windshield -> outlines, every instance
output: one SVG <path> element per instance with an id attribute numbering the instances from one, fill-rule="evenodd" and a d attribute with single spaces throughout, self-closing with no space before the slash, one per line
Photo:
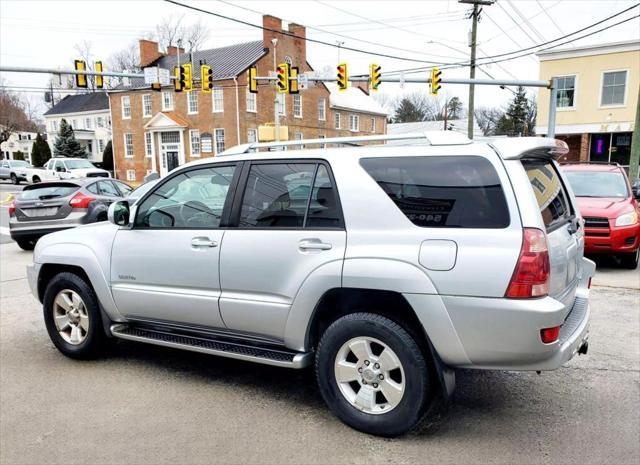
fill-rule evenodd
<path id="1" fill-rule="evenodd" d="M 618 172 L 575 171 L 564 171 L 574 192 L 577 197 L 595 197 L 626 198 L 628 194 L 626 182 L 622 173 Z"/>
<path id="2" fill-rule="evenodd" d="M 20 160 L 16 161 L 12 161 L 11 163 L 13 167 L 29 167 L 30 165 L 28 162 Z"/>
<path id="3" fill-rule="evenodd" d="M 67 169 L 79 169 L 96 168 L 91 163 L 86 160 L 82 160 L 78 159 L 79 160 L 66 160 L 65 163 Z"/>

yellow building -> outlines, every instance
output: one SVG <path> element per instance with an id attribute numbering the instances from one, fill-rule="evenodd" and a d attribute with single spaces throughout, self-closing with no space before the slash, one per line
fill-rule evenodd
<path id="1" fill-rule="evenodd" d="M 583 161 L 617 162 L 625 166 L 629 165 L 631 143 L 640 86 L 640 41 L 637 40 L 542 52 L 538 54 L 540 61 L 540 79 L 548 80 L 554 77 L 558 79 L 558 95 L 556 125 L 556 134 L 558 138 L 566 140 L 571 148 L 566 160 Z M 541 89 L 538 96 L 538 110 L 536 134 L 546 135 L 549 110 L 549 89 Z"/>

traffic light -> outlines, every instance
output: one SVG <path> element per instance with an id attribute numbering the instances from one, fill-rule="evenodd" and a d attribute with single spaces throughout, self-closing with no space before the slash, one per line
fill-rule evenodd
<path id="1" fill-rule="evenodd" d="M 256 67 L 252 67 L 247 71 L 247 75 L 248 87 L 250 93 L 258 93 L 258 85 L 256 77 L 257 77 L 257 69 Z"/>
<path id="2" fill-rule="evenodd" d="M 381 69 L 380 65 L 376 64 L 370 64 L 370 91 L 377 91 L 379 86 L 381 82 Z"/>
<path id="3" fill-rule="evenodd" d="M 174 66 L 174 78 L 175 76 L 174 83 L 174 88 L 175 92 L 182 92 L 183 88 L 182 89 L 181 78 L 181 67 L 176 66 L 175 68 Z"/>
<path id="4" fill-rule="evenodd" d="M 292 94 L 298 94 L 299 92 L 298 79 L 299 68 L 297 67 L 291 67 L 290 71 L 290 75 L 291 79 L 289 85 L 289 93 Z"/>
<path id="5" fill-rule="evenodd" d="M 431 83 L 430 81 L 431 93 L 433 95 L 437 95 L 439 90 L 441 89 L 441 85 L 440 84 L 442 79 L 441 76 L 442 72 L 437 67 L 433 67 L 431 71 Z"/>
<path id="6" fill-rule="evenodd" d="M 101 89 L 104 87 L 104 79 L 102 75 L 96 75 L 95 80 L 96 88 Z M 101 73 L 103 70 L 103 66 L 101 61 L 96 61 L 95 64 L 95 71 Z"/>
<path id="7" fill-rule="evenodd" d="M 213 88 L 213 72 L 211 66 L 205 64 L 201 64 L 201 89 L 203 93 L 210 93 Z"/>
<path id="8" fill-rule="evenodd" d="M 181 77 L 182 83 L 181 81 L 182 90 L 187 91 L 191 91 L 193 88 L 193 82 L 192 65 L 189 63 L 185 63 L 187 64 L 181 65 Z"/>
<path id="9" fill-rule="evenodd" d="M 346 91 L 348 87 L 348 77 L 347 64 L 343 63 L 337 66 L 337 83 L 339 91 Z"/>
<path id="10" fill-rule="evenodd" d="M 290 65 L 287 63 L 283 63 L 278 65 L 276 70 L 277 78 L 277 89 L 279 93 L 289 93 L 289 87 Z"/>
<path id="11" fill-rule="evenodd" d="M 87 80 L 87 76 L 84 74 L 76 74 L 75 79 L 76 87 L 83 88 L 88 88 Z M 74 66 L 76 71 L 86 71 L 86 65 L 85 61 L 81 60 L 74 60 Z"/>

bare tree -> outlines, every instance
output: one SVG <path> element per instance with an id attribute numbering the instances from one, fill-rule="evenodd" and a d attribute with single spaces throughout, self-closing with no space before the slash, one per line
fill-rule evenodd
<path id="1" fill-rule="evenodd" d="M 209 30 L 205 24 L 200 20 L 197 22 L 188 26 L 184 24 L 184 15 L 179 16 L 163 18 L 159 24 L 155 27 L 155 37 L 161 47 L 166 50 L 170 46 L 178 46 L 179 43 L 190 52 L 199 49 L 207 39 L 209 34 Z"/>
<path id="2" fill-rule="evenodd" d="M 124 48 L 112 54 L 107 61 L 107 64 L 110 71 L 121 72 L 141 72 L 139 49 L 137 42 L 135 41 Z M 106 87 L 110 89 L 117 87 L 121 83 L 122 79 L 117 77 L 110 77 L 106 82 Z"/>
<path id="3" fill-rule="evenodd" d="M 17 131 L 35 131 L 37 128 L 35 123 L 30 120 L 25 110 L 25 102 L 18 94 L 8 91 L 4 87 L 4 82 L 0 80 L 0 142 L 6 141 L 11 133 Z"/>
<path id="4" fill-rule="evenodd" d="M 529 98 L 528 112 L 527 113 L 526 124 L 527 136 L 535 136 L 535 129 L 537 117 L 537 102 L 535 96 Z"/>
<path id="5" fill-rule="evenodd" d="M 93 45 L 90 41 L 84 40 L 74 45 L 74 49 L 78 57 L 85 62 L 86 66 L 86 70 L 90 71 L 94 71 L 94 64 Z M 92 90 L 95 89 L 95 76 L 86 76 L 87 82 L 87 88 Z"/>
<path id="6" fill-rule="evenodd" d="M 200 49 L 208 37 L 210 32 L 207 26 L 200 20 L 197 22 L 187 27 L 185 27 L 184 32 L 183 42 L 189 45 L 188 51 L 191 52 Z"/>
<path id="7" fill-rule="evenodd" d="M 482 131 L 485 136 L 495 135 L 496 129 L 499 122 L 504 116 L 505 112 L 499 108 L 479 107 L 475 109 L 474 114 L 477 122 Z"/>

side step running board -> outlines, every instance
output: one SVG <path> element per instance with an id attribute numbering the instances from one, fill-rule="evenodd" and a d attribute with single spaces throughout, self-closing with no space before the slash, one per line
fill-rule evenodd
<path id="1" fill-rule="evenodd" d="M 270 365 L 299 369 L 310 365 L 313 360 L 312 353 L 302 353 L 281 349 L 273 349 L 224 340 L 213 339 L 173 333 L 152 329 L 133 327 L 123 324 L 115 324 L 110 327 L 112 335 L 119 338 L 197 352 L 231 358 Z"/>

